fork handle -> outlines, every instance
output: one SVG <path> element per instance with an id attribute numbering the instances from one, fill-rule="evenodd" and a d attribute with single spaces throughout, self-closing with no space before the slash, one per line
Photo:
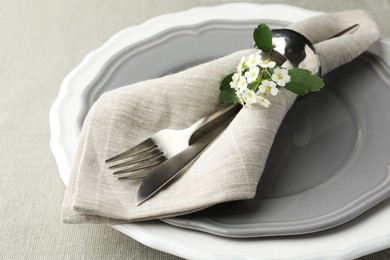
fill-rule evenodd
<path id="1" fill-rule="evenodd" d="M 232 104 L 230 105 L 223 105 L 218 108 L 218 109 L 207 115 L 203 117 L 196 122 L 194 124 L 187 128 L 187 130 L 193 134 L 205 126 L 221 118 L 225 115 L 230 113 L 228 112 L 233 112 L 237 113 L 240 109 L 242 105 L 236 104 Z"/>

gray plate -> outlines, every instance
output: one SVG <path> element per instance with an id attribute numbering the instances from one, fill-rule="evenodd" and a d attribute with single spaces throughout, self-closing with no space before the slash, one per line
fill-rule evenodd
<path id="1" fill-rule="evenodd" d="M 352 62 L 325 76 L 326 88 L 320 92 L 298 99 L 284 120 L 278 132 L 257 190 L 256 199 L 221 204 L 195 214 L 179 218 L 165 219 L 166 223 L 200 230 L 223 236 L 234 237 L 252 237 L 302 234 L 323 230 L 343 223 L 359 215 L 390 195 L 389 174 L 390 150 L 390 73 L 386 65 L 377 57 L 371 54 L 364 54 Z"/>
<path id="2" fill-rule="evenodd" d="M 199 213 L 179 218 L 165 219 L 165 223 L 231 237 L 248 237 L 289 235 L 313 232 L 329 228 L 348 221 L 381 201 L 390 195 L 389 174 L 390 134 L 389 107 L 390 93 L 389 82 L 390 74 L 385 64 L 378 58 L 370 54 L 365 54 L 353 62 L 326 76 L 327 88 L 318 93 L 299 99 L 288 114 L 279 131 L 274 144 L 255 199 L 221 204 Z M 96 78 L 83 92 L 83 103 L 79 118 L 79 128 L 93 103 L 104 92 L 128 84 L 178 71 L 252 45 L 251 37 L 253 29 L 260 21 L 231 22 L 225 21 L 210 21 L 196 26 L 176 27 L 149 39 L 130 46 L 122 50 L 107 63 Z M 286 25 L 276 21 L 261 21 L 266 22 L 273 27 L 280 27 Z M 159 61 L 151 64 L 150 60 Z"/>

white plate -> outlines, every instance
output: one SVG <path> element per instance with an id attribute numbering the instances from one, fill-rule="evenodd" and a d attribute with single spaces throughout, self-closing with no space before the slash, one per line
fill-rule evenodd
<path id="1" fill-rule="evenodd" d="M 325 232 L 297 237 L 285 237 L 269 239 L 247 239 L 243 240 L 222 238 L 194 231 L 176 228 L 160 222 L 139 223 L 115 226 L 115 228 L 145 244 L 151 247 L 187 258 L 210 259 L 214 258 L 235 259 L 252 259 L 256 258 L 265 259 L 310 259 L 317 257 L 335 259 L 353 258 L 385 248 L 390 245 L 390 225 L 387 221 L 390 217 L 390 202 L 386 201 L 375 208 L 352 222 Z M 62 179 L 67 183 L 72 163 L 74 158 L 78 140 L 80 123 L 89 106 L 96 98 L 102 90 L 96 89 L 95 95 L 85 95 L 85 91 L 88 87 L 101 72 L 101 68 L 111 60 L 118 52 L 131 45 L 136 44 L 152 36 L 180 25 L 195 25 L 206 21 L 222 19 L 232 21 L 255 20 L 276 20 L 288 22 L 295 22 L 319 13 L 287 6 L 277 5 L 236 4 L 204 8 L 198 8 L 183 12 L 157 17 L 139 26 L 133 27 L 120 32 L 111 38 L 107 43 L 87 56 L 80 65 L 73 70 L 66 78 L 61 87 L 60 93 L 53 105 L 50 115 L 50 123 L 52 136 L 51 147 L 57 162 Z M 390 58 L 390 45 L 388 41 L 382 41 L 371 49 L 389 62 Z M 87 96 L 91 100 L 85 100 Z"/>

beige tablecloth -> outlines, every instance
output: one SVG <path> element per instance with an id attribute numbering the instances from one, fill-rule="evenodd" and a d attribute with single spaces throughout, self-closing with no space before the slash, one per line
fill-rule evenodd
<path id="1" fill-rule="evenodd" d="M 61 223 L 60 210 L 65 188 L 59 176 L 56 164 L 49 148 L 50 132 L 48 118 L 50 107 L 57 95 L 62 80 L 84 57 L 87 53 L 98 47 L 118 31 L 129 26 L 136 25 L 156 15 L 183 10 L 198 6 L 206 6 L 229 2 L 218 0 L 204 1 L 186 0 L 143 1 L 129 0 L 104 1 L 52 0 L 16 0 L 10 1 L 0 0 L 0 9 L 0 153 L 0 259 L 175 259 L 176 257 L 149 248 L 107 226 L 99 225 L 66 225 Z M 379 25 L 382 35 L 390 37 L 390 25 L 387 20 L 390 9 L 390 0 L 363 1 L 351 0 L 337 1 L 283 0 L 278 2 L 321 11 L 337 11 L 360 8 L 371 12 Z M 390 249 L 362 258 L 365 259 L 390 259 Z M 264 4 L 272 1 L 250 1 Z"/>

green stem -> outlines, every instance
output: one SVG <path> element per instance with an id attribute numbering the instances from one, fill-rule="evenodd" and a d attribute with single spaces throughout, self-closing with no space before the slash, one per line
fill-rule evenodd
<path id="1" fill-rule="evenodd" d="M 257 83 L 253 89 L 253 90 L 255 93 L 258 87 L 262 81 L 262 79 L 260 79 Z"/>
<path id="2" fill-rule="evenodd" d="M 271 80 L 272 76 L 268 70 L 269 69 L 265 69 L 266 72 L 269 76 Z"/>

